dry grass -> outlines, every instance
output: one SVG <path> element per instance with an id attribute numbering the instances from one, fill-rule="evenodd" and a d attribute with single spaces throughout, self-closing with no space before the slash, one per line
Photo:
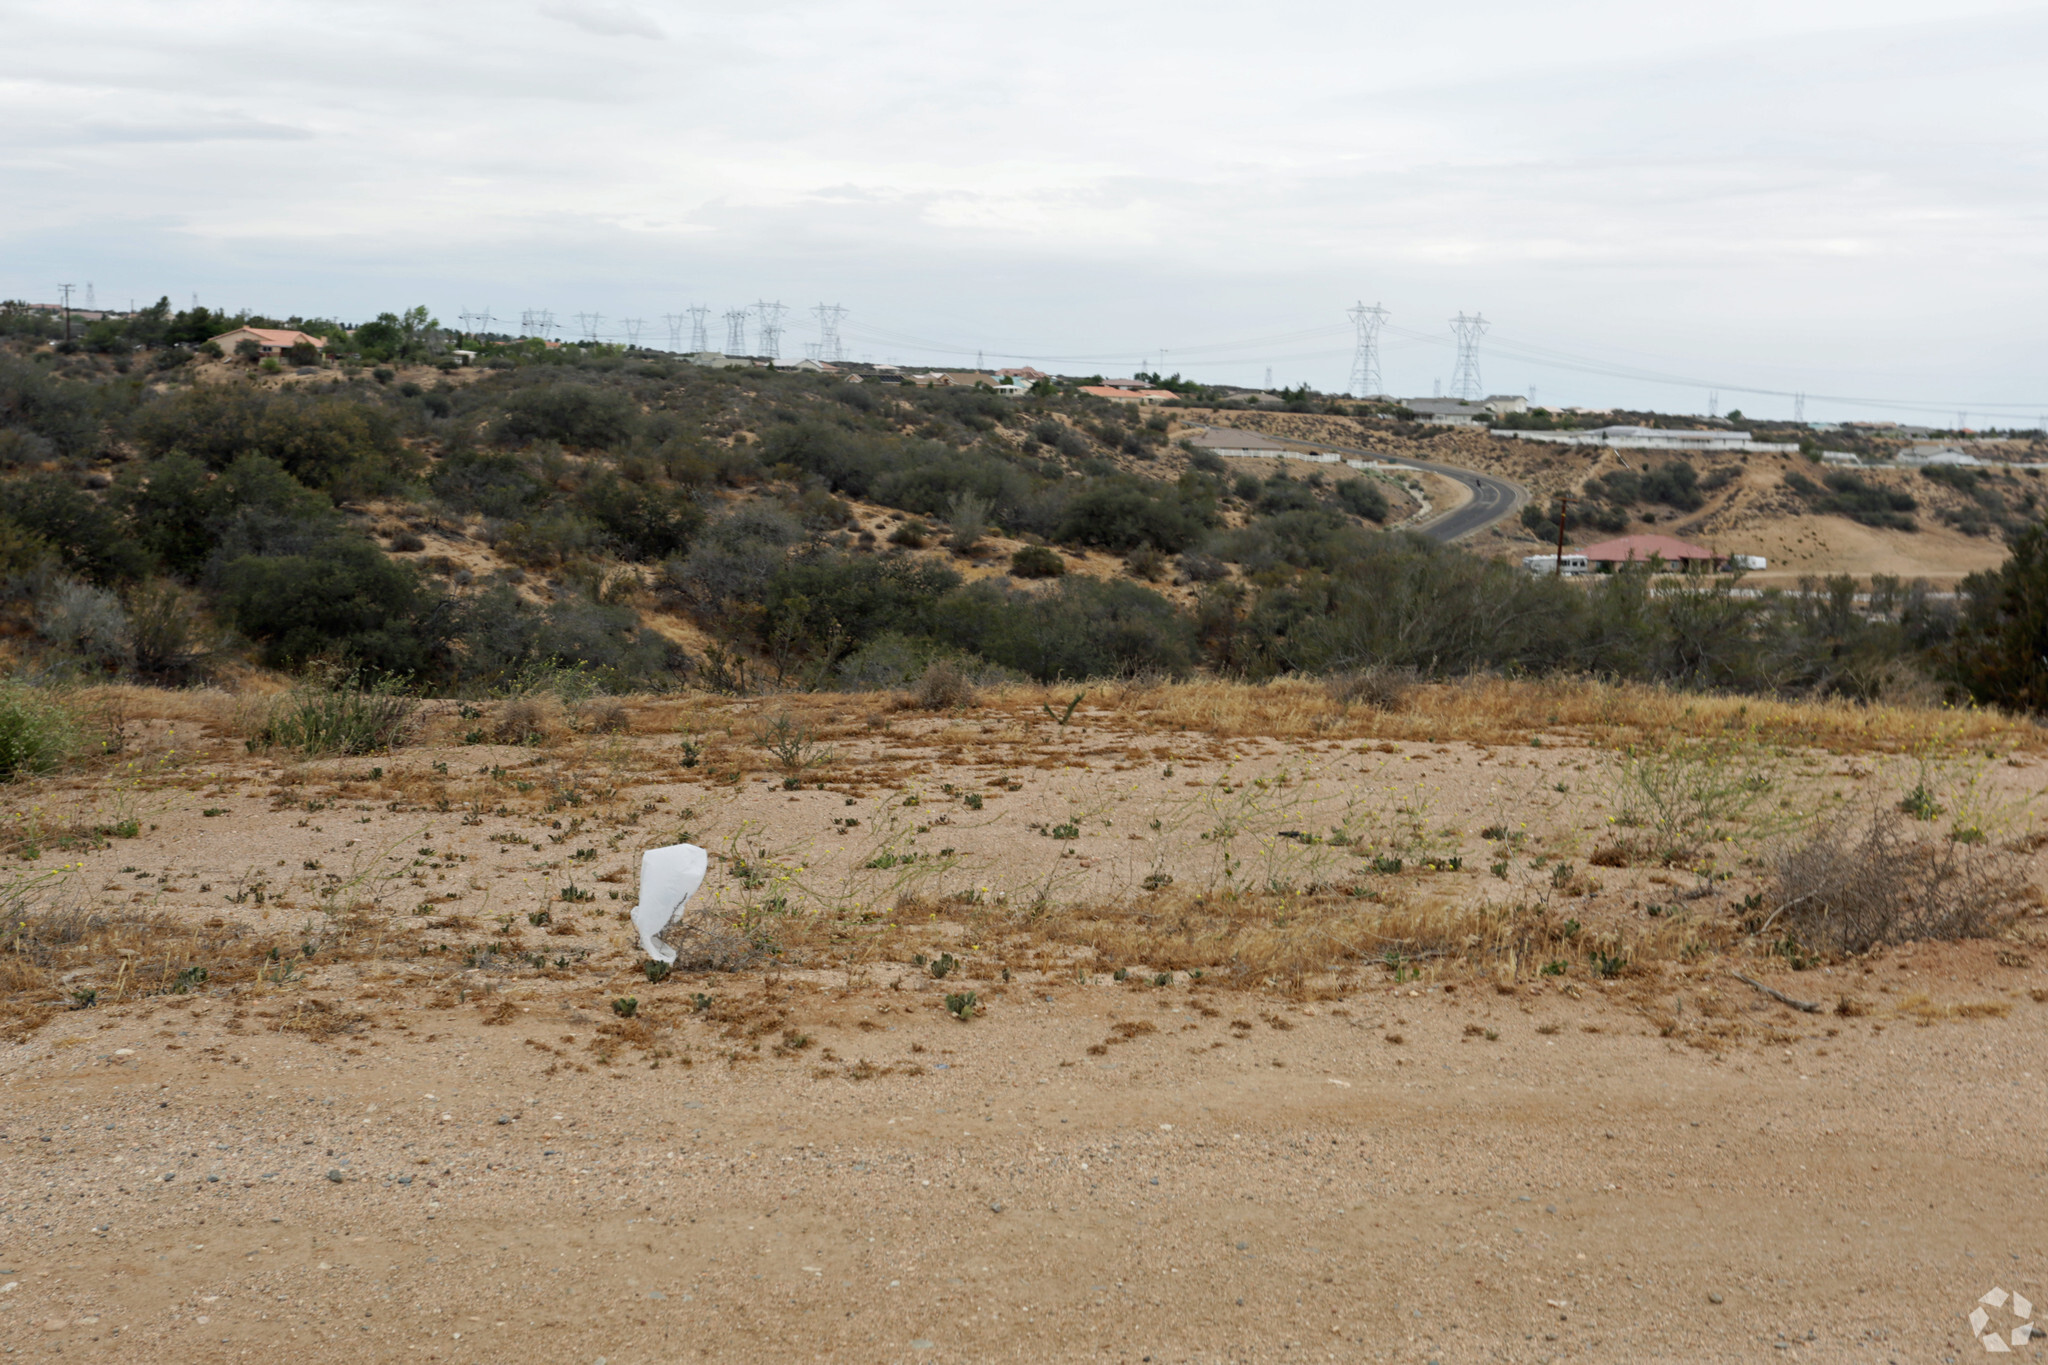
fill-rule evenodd
<path id="1" fill-rule="evenodd" d="M 151 912 L 63 907 L 43 910 L 15 909 L 0 932 L 0 1037 L 19 1042 L 63 1010 L 95 1008 L 154 996 L 181 996 L 243 986 L 298 994 L 309 967 L 414 957 L 421 946 L 413 939 L 352 916 L 330 921 L 325 929 L 305 936 L 261 933 L 216 918 L 199 925 Z M 324 1037 L 331 1014 L 325 1005 L 309 1005 L 305 1022 L 285 1025 Z"/>

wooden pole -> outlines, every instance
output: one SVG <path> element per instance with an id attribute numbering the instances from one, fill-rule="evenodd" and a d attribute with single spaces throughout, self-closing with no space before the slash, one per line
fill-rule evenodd
<path id="1" fill-rule="evenodd" d="M 1568 492 L 1559 495 L 1557 550 L 1553 576 L 1562 577 L 1562 556 L 1565 547 L 1566 533 L 1566 519 L 1572 495 Z"/>

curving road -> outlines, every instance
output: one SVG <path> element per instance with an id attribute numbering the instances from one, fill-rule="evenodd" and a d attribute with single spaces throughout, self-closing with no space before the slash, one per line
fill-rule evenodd
<path id="1" fill-rule="evenodd" d="M 1443 543 L 1471 534 L 1517 512 L 1528 499 L 1527 489 L 1511 481 L 1464 468 L 1319 442 L 1301 441 L 1225 427 L 1204 426 L 1203 430 L 1214 437 L 1249 437 L 1258 442 L 1272 442 L 1291 450 L 1345 455 L 1425 470 L 1465 485 L 1473 496 L 1463 505 L 1437 514 L 1410 528 Z"/>

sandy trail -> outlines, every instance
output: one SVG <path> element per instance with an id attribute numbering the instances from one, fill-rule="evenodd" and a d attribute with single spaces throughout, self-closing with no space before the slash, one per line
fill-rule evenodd
<path id="1" fill-rule="evenodd" d="M 0 1336 L 27 1357 L 114 1350 L 127 1360 L 234 1360 L 286 1350 L 303 1360 L 1227 1360 L 1756 1359 L 1781 1343 L 1818 1360 L 1918 1360 L 1970 1350 L 1963 1315 L 1993 1284 L 2043 1296 L 2043 1010 L 2019 991 L 2042 973 L 2008 970 L 1963 947 L 1884 964 L 1902 985 L 2019 1001 L 2010 1017 L 1919 1027 L 1764 1009 L 1784 1044 L 1718 1056 L 1672 1045 L 1606 992 L 1380 987 L 1307 1007 L 1212 989 L 1103 983 L 1016 991 L 964 1026 L 938 1008 L 939 984 L 905 975 L 905 990 L 783 982 L 764 991 L 815 1042 L 794 1057 L 568 1068 L 528 1043 L 590 1037 L 599 1002 L 581 987 L 537 996 L 496 1027 L 467 1007 L 410 1013 L 410 1028 L 351 1050 L 234 1024 L 225 1006 L 173 997 L 114 1021 L 70 1015 L 5 1065 L 6 1262 Z M 635 988 L 646 1012 L 708 1037 L 689 997 L 764 993 L 760 978 L 700 977 Z M 813 1079 L 809 1067 L 824 1051 L 923 1073 Z M 1817 973 L 1778 984 L 1811 993 L 1840 986 Z"/>

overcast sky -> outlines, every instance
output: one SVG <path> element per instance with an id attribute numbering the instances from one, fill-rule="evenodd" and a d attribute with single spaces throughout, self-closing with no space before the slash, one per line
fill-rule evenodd
<path id="1" fill-rule="evenodd" d="M 1484 387 L 1553 403 L 1637 403 L 1702 412 L 1716 383 L 1722 407 L 1786 416 L 1803 390 L 1808 417 L 1881 416 L 2034 424 L 2048 408 L 2043 332 L 2048 8 L 1987 0 L 1470 1 L 1453 7 L 1382 3 L 966 4 L 533 0 L 0 0 L 0 295 L 51 300 L 57 281 L 92 282 L 102 305 L 155 299 L 346 319 L 423 302 L 445 321 L 487 308 L 504 323 L 545 308 L 574 335 L 578 312 L 646 320 L 641 340 L 667 344 L 663 317 L 702 303 L 718 313 L 766 298 L 791 306 L 784 356 L 818 339 L 812 304 L 842 303 L 850 358 L 948 363 L 1034 359 L 1046 369 L 1124 374 L 1145 363 L 1208 380 L 1347 385 L 1352 349 L 1345 308 L 1361 298 L 1390 310 L 1381 366 L 1388 391 L 1423 395 L 1453 374 L 1448 318 L 1485 313 Z"/>

